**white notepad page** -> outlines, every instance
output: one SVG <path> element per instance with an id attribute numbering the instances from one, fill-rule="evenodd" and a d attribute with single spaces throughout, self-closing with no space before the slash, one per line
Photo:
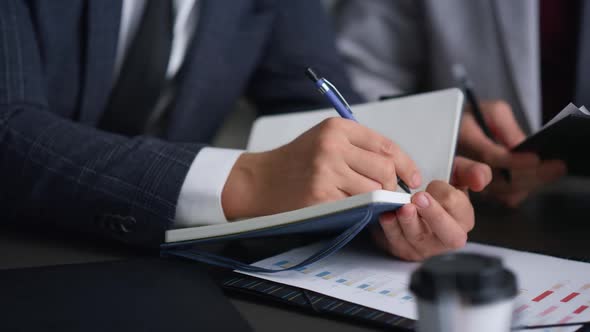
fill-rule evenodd
<path id="1" fill-rule="evenodd" d="M 416 163 L 421 172 L 423 181 L 420 190 L 424 190 L 428 183 L 434 179 L 448 181 L 450 177 L 453 163 L 463 104 L 463 93 L 457 89 L 446 89 L 438 91 L 413 95 L 380 102 L 369 103 L 351 106 L 353 112 L 359 123 L 378 132 L 396 142 Z M 290 142 L 298 136 L 326 118 L 340 116 L 334 109 L 329 108 L 321 110 L 268 116 L 264 116 L 255 121 L 248 141 L 248 150 L 256 152 L 270 150 Z"/>

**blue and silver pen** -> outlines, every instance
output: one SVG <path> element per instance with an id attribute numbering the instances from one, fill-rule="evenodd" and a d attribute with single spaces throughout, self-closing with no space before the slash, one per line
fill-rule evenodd
<path id="1" fill-rule="evenodd" d="M 339 92 L 335 86 L 326 79 L 317 75 L 311 68 L 307 68 L 305 73 L 311 81 L 312 80 L 322 95 L 326 96 L 326 97 L 341 117 L 357 122 L 358 122 L 355 118 L 349 105 L 342 95 Z M 397 182 L 398 186 L 403 189 L 407 193 L 411 193 L 410 189 L 404 181 L 397 176 Z"/>

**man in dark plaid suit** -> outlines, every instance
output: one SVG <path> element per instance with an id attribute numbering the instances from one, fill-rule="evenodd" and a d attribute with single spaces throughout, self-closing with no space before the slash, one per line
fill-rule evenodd
<path id="1" fill-rule="evenodd" d="M 361 101 L 349 84 L 335 49 L 329 23 L 318 1 L 228 0 L 203 1 L 59 0 L 5 0 L 0 2 L 0 205 L 3 222 L 19 224 L 39 223 L 88 232 L 128 243 L 151 246 L 161 244 L 165 229 L 212 223 L 285 211 L 381 188 L 395 189 L 397 174 L 412 187 L 420 186 L 421 178 L 414 164 L 394 143 L 351 121 L 333 119 L 325 122 L 278 150 L 258 154 L 204 147 L 240 96 L 250 99 L 261 113 L 280 112 L 328 106 L 302 74 L 305 67 L 312 64 L 335 83 L 352 103 Z M 375 233 L 379 242 L 394 254 L 415 260 L 465 243 L 466 234 L 473 226 L 472 206 L 463 191 L 436 181 L 397 214 L 381 217 L 382 231 Z M 488 167 L 462 159 L 457 161 L 456 186 L 480 190 L 491 180 Z"/>

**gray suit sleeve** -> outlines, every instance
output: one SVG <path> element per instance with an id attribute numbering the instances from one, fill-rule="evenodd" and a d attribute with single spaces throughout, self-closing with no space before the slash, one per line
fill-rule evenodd
<path id="1" fill-rule="evenodd" d="M 389 95 L 416 91 L 420 85 L 420 78 L 426 69 L 426 46 L 424 33 L 421 27 L 421 1 L 415 0 L 342 0 L 337 5 L 334 10 L 338 39 L 337 45 L 346 62 L 355 87 L 364 97 L 370 100 L 375 100 L 383 95 Z"/>
<path id="2" fill-rule="evenodd" d="M 59 115 L 59 107 L 49 105 L 44 96 L 42 66 L 33 31 L 25 25 L 16 23 L 26 13 L 16 1 L 9 1 L 0 6 L 0 199 L 1 223 L 36 229 L 41 227 L 72 229 L 141 246 L 156 246 L 161 243 L 165 231 L 172 222 L 180 189 L 192 161 L 200 149 L 198 144 L 172 144 L 150 138 L 140 137 L 131 139 L 101 131 L 72 121 Z"/>

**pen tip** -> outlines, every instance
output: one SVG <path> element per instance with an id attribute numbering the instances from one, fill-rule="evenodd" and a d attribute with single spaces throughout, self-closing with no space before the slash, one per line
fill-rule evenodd
<path id="1" fill-rule="evenodd" d="M 319 79 L 318 75 L 314 72 L 312 68 L 308 67 L 305 72 L 306 76 L 315 83 L 315 81 L 316 83 Z"/>

